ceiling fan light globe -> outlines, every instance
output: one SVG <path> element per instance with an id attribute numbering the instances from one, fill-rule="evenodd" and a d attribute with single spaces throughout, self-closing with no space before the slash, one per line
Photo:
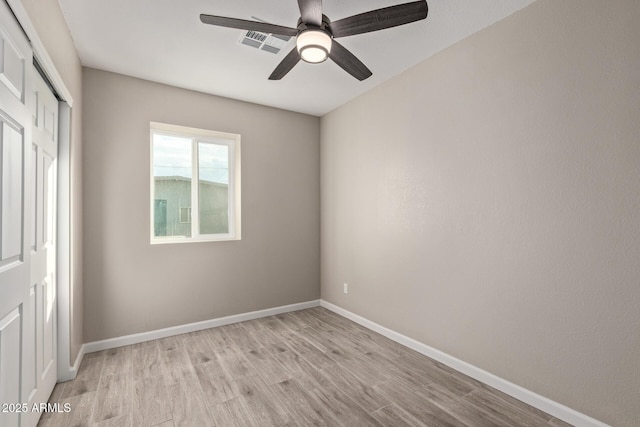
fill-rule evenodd
<path id="1" fill-rule="evenodd" d="M 305 62 L 314 63 L 319 63 L 324 61 L 328 58 L 331 48 L 332 41 L 330 36 L 327 32 L 320 30 L 306 30 L 299 34 L 296 41 L 297 48 L 301 57 Z"/>
<path id="2" fill-rule="evenodd" d="M 312 46 L 306 46 L 300 53 L 301 57 L 305 62 L 312 63 L 320 63 L 326 60 L 329 54 L 322 47 Z"/>

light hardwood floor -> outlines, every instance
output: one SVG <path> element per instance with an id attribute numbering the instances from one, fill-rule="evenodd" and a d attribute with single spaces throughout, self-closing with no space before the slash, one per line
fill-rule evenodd
<path id="1" fill-rule="evenodd" d="M 318 425 L 341 426 L 566 426 L 563 422 L 322 308 L 315 308 L 186 334 L 86 355 L 75 380 L 56 385 L 50 403 L 71 403 L 72 412 L 44 414 L 39 425 L 48 427 L 97 426 L 195 426 L 299 426 Z"/>

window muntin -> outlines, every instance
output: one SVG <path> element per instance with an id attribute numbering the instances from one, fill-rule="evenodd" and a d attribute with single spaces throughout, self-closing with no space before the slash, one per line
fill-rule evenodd
<path id="1" fill-rule="evenodd" d="M 173 243 L 199 241 L 240 240 L 240 188 L 239 159 L 240 135 L 155 123 L 151 123 L 151 243 Z"/>

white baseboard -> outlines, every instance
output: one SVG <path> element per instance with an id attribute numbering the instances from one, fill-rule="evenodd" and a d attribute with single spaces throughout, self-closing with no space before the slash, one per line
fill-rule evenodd
<path id="1" fill-rule="evenodd" d="M 543 411 L 559 419 L 578 427 L 610 427 L 604 423 L 561 404 L 508 381 L 477 367 L 411 338 L 387 328 L 324 300 L 320 300 L 320 305 L 373 331 L 429 357 L 481 382 L 497 389 L 519 400 Z"/>
<path id="2" fill-rule="evenodd" d="M 60 365 L 58 367 L 57 378 L 57 382 L 63 382 L 73 380 L 76 376 L 78 372 L 79 367 L 82 361 L 86 351 L 86 344 L 83 344 L 80 349 L 72 366 L 68 366 L 68 369 L 61 370 Z"/>
<path id="3" fill-rule="evenodd" d="M 275 315 L 320 306 L 320 300 L 314 300 L 306 302 L 293 304 L 250 312 L 192 323 L 151 331 L 86 343 L 83 346 L 81 353 L 90 353 L 104 350 L 148 341 L 220 326 L 271 316 Z"/>

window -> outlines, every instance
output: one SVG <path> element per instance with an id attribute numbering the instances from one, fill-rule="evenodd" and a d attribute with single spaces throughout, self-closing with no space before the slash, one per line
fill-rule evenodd
<path id="1" fill-rule="evenodd" d="M 191 223 L 191 207 L 183 207 L 185 208 L 180 208 L 180 222 L 183 223 Z"/>
<path id="2" fill-rule="evenodd" d="M 151 122 L 151 219 L 151 244 L 204 241 L 240 240 L 240 135 Z"/>

